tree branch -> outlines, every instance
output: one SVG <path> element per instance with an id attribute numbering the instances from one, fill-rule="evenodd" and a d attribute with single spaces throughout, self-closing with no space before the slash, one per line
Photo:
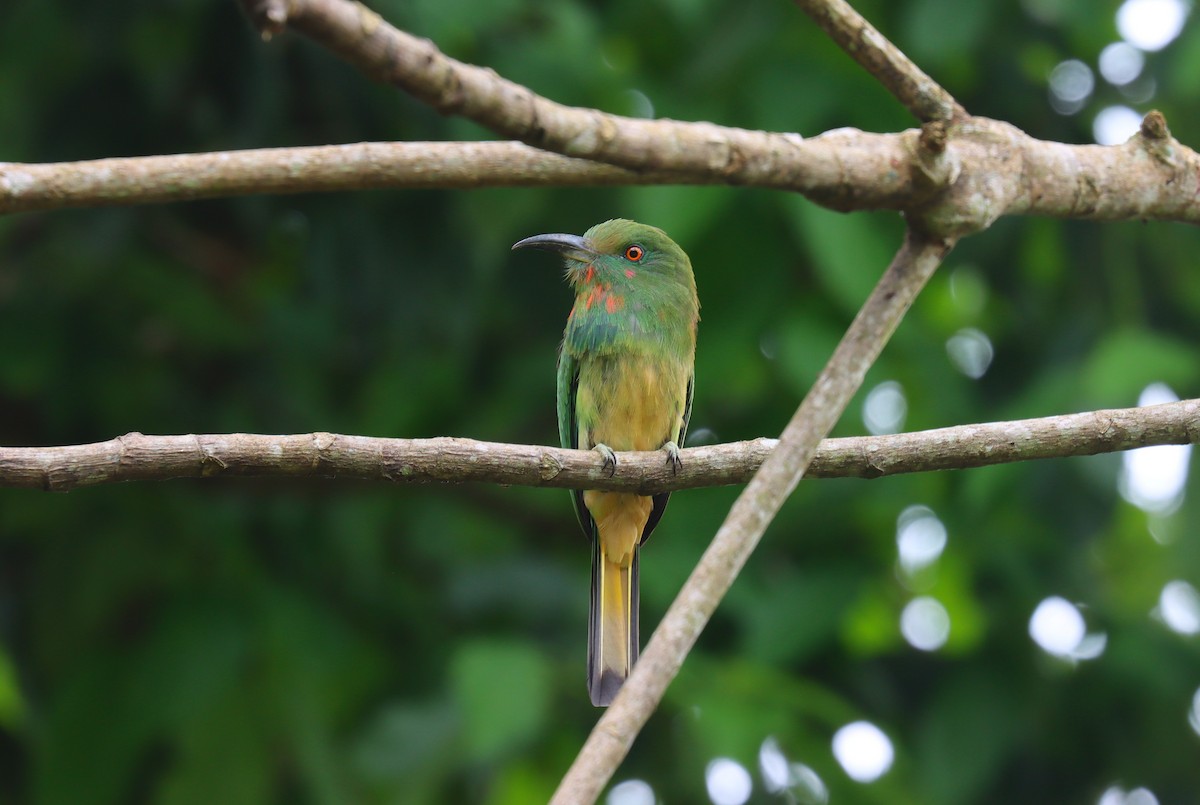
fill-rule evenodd
<path id="1" fill-rule="evenodd" d="M 368 143 L 110 159 L 63 163 L 37 164 L 0 163 L 0 213 L 88 206 L 144 204 L 247 194 L 318 192 L 375 189 L 475 188 L 505 186 L 551 186 L 688 183 L 689 177 L 666 172 L 637 173 L 617 167 L 552 154 L 514 142 Z M 692 176 L 691 181 L 707 181 L 707 177 Z"/>
<path id="2" fill-rule="evenodd" d="M 765 530 L 812 461 L 818 445 L 840 417 L 870 367 L 911 304 L 954 243 L 928 238 L 910 227 L 902 247 L 873 290 L 781 436 L 779 443 L 734 503 L 722 525 L 657 628 L 612 705 L 602 715 L 550 801 L 559 805 L 595 801 L 629 750 L 637 734 L 654 711 L 713 612 L 758 543 Z"/>
<path id="3" fill-rule="evenodd" d="M 795 164 L 792 154 L 801 141 L 799 137 L 696 123 L 626 118 L 555 103 L 489 70 L 448 58 L 431 42 L 393 27 L 373 11 L 352 0 L 288 0 L 285 21 L 271 16 L 267 30 L 278 31 L 283 23 L 333 51 L 376 80 L 395 85 L 444 114 L 464 116 L 505 137 L 514 138 L 538 148 L 638 170 L 708 171 L 711 175 L 735 176 L 759 184 L 768 176 Z M 252 18 L 263 24 L 262 5 L 258 0 L 243 0 Z"/>
<path id="4" fill-rule="evenodd" d="M 752 185 L 800 192 L 813 201 L 838 210 L 897 209 L 945 221 L 965 232 L 980 228 L 1006 213 L 1104 220 L 1153 219 L 1200 223 L 1200 156 L 1171 137 L 1160 114 L 1151 111 L 1141 133 L 1120 146 L 1080 146 L 1034 140 L 1008 124 L 976 117 L 941 132 L 948 169 L 927 180 L 917 130 L 882 135 L 841 128 L 804 141 L 796 137 L 788 164 L 775 173 L 756 171 L 723 172 L 664 164 L 661 170 L 638 171 L 558 155 L 513 142 L 377 143 L 110 159 L 50 164 L 0 163 L 0 213 L 111 205 L 128 205 L 258 193 L 320 192 L 373 189 L 470 188 L 510 186 L 584 186 L 676 183 Z M 687 124 L 660 121 L 670 137 L 670 126 Z"/>
<path id="5" fill-rule="evenodd" d="M 751 185 L 799 192 L 816 202 L 838 210 L 897 209 L 926 220 L 926 229 L 953 237 L 980 230 L 1005 213 L 1108 220 L 1153 219 L 1200 223 L 1200 155 L 1172 138 L 1160 113 L 1150 112 L 1139 134 L 1116 147 L 1070 145 L 1036 140 L 1008 124 L 983 118 L 960 120 L 931 129 L 880 135 L 843 128 L 812 138 L 665 120 L 638 120 L 557 105 L 484 69 L 448 60 L 429 43 L 392 28 L 370 12 L 347 0 L 293 0 L 289 3 L 242 0 L 264 10 L 259 17 L 275 32 L 288 21 L 318 33 L 373 76 L 387 80 L 399 73 L 420 98 L 454 87 L 455 104 L 438 106 L 442 111 L 467 114 L 487 125 L 509 104 L 512 120 L 497 129 L 528 138 L 539 148 L 508 142 L 430 143 L 376 143 L 114 159 L 37 165 L 0 162 L 0 213 L 71 207 L 147 203 L 263 192 L 284 193 L 386 188 L 609 185 L 670 183 Z M 912 93 L 929 90 L 919 77 L 896 67 Z M 930 170 L 926 155 L 935 141 L 943 154 L 941 170 Z M 427 58 L 432 68 L 409 75 L 404 69 Z M 541 150 L 577 151 L 580 160 Z M 419 89 L 420 82 L 436 80 L 432 88 Z"/>
<path id="6" fill-rule="evenodd" d="M 909 159 L 909 143 L 918 133 L 878 134 L 842 130 L 805 140 L 795 136 L 795 165 L 780 174 L 720 175 L 707 168 L 686 170 L 676 166 L 640 171 L 556 154 L 515 142 L 446 142 L 370 143 L 105 159 L 50 164 L 0 163 L 0 213 L 83 207 L 145 204 L 251 194 L 323 192 L 374 189 L 397 189 L 690 184 L 740 184 L 799 191 L 838 209 L 901 209 L 918 196 L 908 172 L 894 169 Z"/>
<path id="7" fill-rule="evenodd" d="M 61 492 L 88 486 L 126 481 L 231 476 L 288 477 L 330 477 L 409 484 L 477 482 L 559 488 L 593 488 L 646 494 L 747 482 L 779 442 L 768 438 L 683 449 L 683 468 L 673 474 L 659 453 L 621 453 L 617 475 L 608 477 L 596 452 L 487 442 L 459 438 L 393 439 L 318 433 L 279 436 L 247 434 L 155 436 L 132 433 L 103 443 L 54 447 L 0 447 L 0 488 L 30 488 Z M 1200 443 L 1200 399 L 1159 405 L 954 427 L 892 435 L 822 440 L 805 475 L 809 478 L 872 478 L 909 473 L 971 468 L 1027 460 L 1089 455 L 1163 444 Z"/>
<path id="8" fill-rule="evenodd" d="M 1165 127 L 1147 128 L 1121 147 L 1072 146 L 1035 140 L 1011 125 L 982 118 L 953 119 L 939 133 L 950 169 L 932 174 L 923 169 L 915 131 L 890 136 L 837 130 L 839 149 L 830 154 L 817 139 L 719 126 L 710 123 L 633 119 L 555 103 L 487 69 L 462 63 L 443 55 L 432 43 L 398 30 L 358 3 L 347 0 L 290 0 L 284 15 L 275 4 L 243 0 L 253 17 L 274 33 L 287 25 L 331 49 L 375 79 L 396 85 L 444 114 L 462 115 L 506 137 L 514 137 L 535 147 L 640 171 L 653 170 L 708 175 L 712 182 L 792 189 L 834 209 L 902 208 L 928 219 L 927 228 L 949 238 L 983 229 L 1002 214 L 1034 213 L 1055 216 L 1109 219 L 1150 218 L 1200 223 L 1200 207 L 1193 202 L 1200 189 L 1200 156 L 1171 138 Z M 899 60 L 882 35 L 867 36 L 894 90 L 922 110 L 927 101 L 938 109 L 944 100 L 936 84 Z M 853 21 L 842 14 L 842 27 L 853 28 Z M 274 9 L 274 14 L 256 12 L 262 5 Z M 857 160 L 867 156 L 867 171 Z M 901 187 L 911 194 L 897 199 Z"/>
<path id="9" fill-rule="evenodd" d="M 874 77 L 923 123 L 938 120 L 966 119 L 967 113 L 950 94 L 923 71 L 844 0 L 796 0 L 798 6 L 808 14 L 830 38 Z"/>

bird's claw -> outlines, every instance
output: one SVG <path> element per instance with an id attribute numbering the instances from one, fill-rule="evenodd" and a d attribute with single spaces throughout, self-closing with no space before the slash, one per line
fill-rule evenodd
<path id="1" fill-rule="evenodd" d="M 677 474 L 682 467 L 682 463 L 679 446 L 674 441 L 668 441 L 661 449 L 665 451 L 667 455 L 666 461 L 672 468 L 672 473 Z"/>
<path id="2" fill-rule="evenodd" d="M 601 443 L 595 445 L 592 449 L 603 456 L 603 464 L 602 469 L 607 472 L 609 477 L 614 477 L 617 463 L 617 458 L 615 453 L 611 448 L 606 445 Z"/>

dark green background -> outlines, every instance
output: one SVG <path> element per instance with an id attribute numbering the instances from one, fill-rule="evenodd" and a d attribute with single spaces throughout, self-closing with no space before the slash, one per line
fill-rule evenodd
<path id="1" fill-rule="evenodd" d="M 547 797 L 595 721 L 583 684 L 588 552 L 564 492 L 478 486 L 412 488 L 330 481 L 221 479 L 95 487 L 63 495 L 0 490 L 0 803 L 524 803 Z M 45 445 L 98 441 L 123 433 L 304 432 L 556 442 L 553 361 L 570 298 L 552 258 L 508 252 L 514 240 L 543 231 L 579 232 L 605 217 L 628 216 L 663 227 L 692 254 L 703 306 L 692 428 L 715 442 L 778 434 L 901 239 L 897 214 L 833 214 L 787 193 L 718 187 L 345 193 L 12 215 L 0 219 L 0 444 Z M 1093 802 L 1109 785 L 1149 787 L 1164 804 L 1196 801 L 1200 739 L 1186 721 L 1200 678 L 1200 645 L 1150 617 L 1167 580 L 1200 581 L 1196 480 L 1179 512 L 1154 524 L 1172 543 L 1152 540 L 1146 515 L 1117 497 L 1118 455 L 877 480 L 804 482 L 775 521 L 615 779 L 644 778 L 664 802 L 705 802 L 705 764 L 728 755 L 752 771 L 756 802 L 788 801 L 765 793 L 756 757 L 765 738 L 821 775 L 834 803 Z M 488 138 L 474 123 L 443 119 L 295 35 L 262 44 L 231 0 L 112 3 L 12 0 L 0 6 L 0 159 L 31 162 L 355 141 Z M 907 318 L 865 384 L 899 380 L 908 399 L 907 430 L 1132 405 L 1148 382 L 1165 381 L 1181 396 L 1200 395 L 1198 233 L 1184 225 L 1004 219 L 954 252 Z M 546 2 L 527 0 L 382 0 L 373 6 L 390 21 L 561 102 L 636 114 L 641 91 L 659 116 L 813 134 L 836 126 L 897 132 L 914 121 L 788 2 L 729 0 Z M 1089 143 L 1093 114 L 1121 96 L 1102 82 L 1081 115 L 1060 117 L 1047 104 L 1046 75 L 1063 58 L 1091 63 L 1115 35 L 1112 3 L 863 0 L 859 9 L 975 113 L 1010 121 L 1039 138 Z M 652 631 L 739 490 L 681 492 L 643 555 L 643 633 Z M 911 649 L 898 633 L 898 614 L 914 594 L 896 575 L 896 517 L 919 502 L 945 522 L 950 542 L 924 588 L 951 613 L 950 642 L 934 654 Z M 1192 24 L 1170 48 L 1147 57 L 1159 107 L 1182 142 L 1200 143 L 1200 28 Z M 1027 634 L 1033 607 L 1052 594 L 1083 604 L 1089 630 L 1108 634 L 1104 655 L 1073 667 L 1044 655 Z M 852 783 L 830 753 L 832 732 L 858 718 L 878 724 L 896 746 L 896 764 L 875 784 Z M 982 380 L 968 380 L 947 361 L 946 338 L 967 325 L 988 333 L 997 356 Z M 863 434 L 860 394 L 836 433 Z M 951 293 L 952 277 L 975 292 L 976 306 Z"/>

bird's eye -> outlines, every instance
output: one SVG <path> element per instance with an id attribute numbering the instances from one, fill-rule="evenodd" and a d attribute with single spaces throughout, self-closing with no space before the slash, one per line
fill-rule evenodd
<path id="1" fill-rule="evenodd" d="M 644 248 L 636 243 L 627 247 L 624 253 L 624 257 L 631 262 L 639 262 L 644 258 L 645 252 Z"/>

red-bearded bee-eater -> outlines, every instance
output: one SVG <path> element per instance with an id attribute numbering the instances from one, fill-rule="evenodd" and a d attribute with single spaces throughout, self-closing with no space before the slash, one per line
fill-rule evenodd
<path id="1" fill-rule="evenodd" d="M 618 218 L 594 226 L 583 235 L 545 234 L 523 239 L 512 248 L 538 248 L 560 252 L 565 259 L 566 279 L 577 294 L 565 328 L 557 369 L 557 406 L 560 441 L 563 447 L 598 450 L 610 475 L 617 469 L 615 451 L 665 451 L 667 460 L 677 471 L 693 397 L 694 361 L 699 305 L 691 263 L 685 252 L 660 229 Z M 578 521 L 593 543 L 587 684 L 593 705 L 608 706 L 638 658 L 638 552 L 663 515 L 670 493 L 648 497 L 630 493 L 578 489 L 572 493 Z"/>

